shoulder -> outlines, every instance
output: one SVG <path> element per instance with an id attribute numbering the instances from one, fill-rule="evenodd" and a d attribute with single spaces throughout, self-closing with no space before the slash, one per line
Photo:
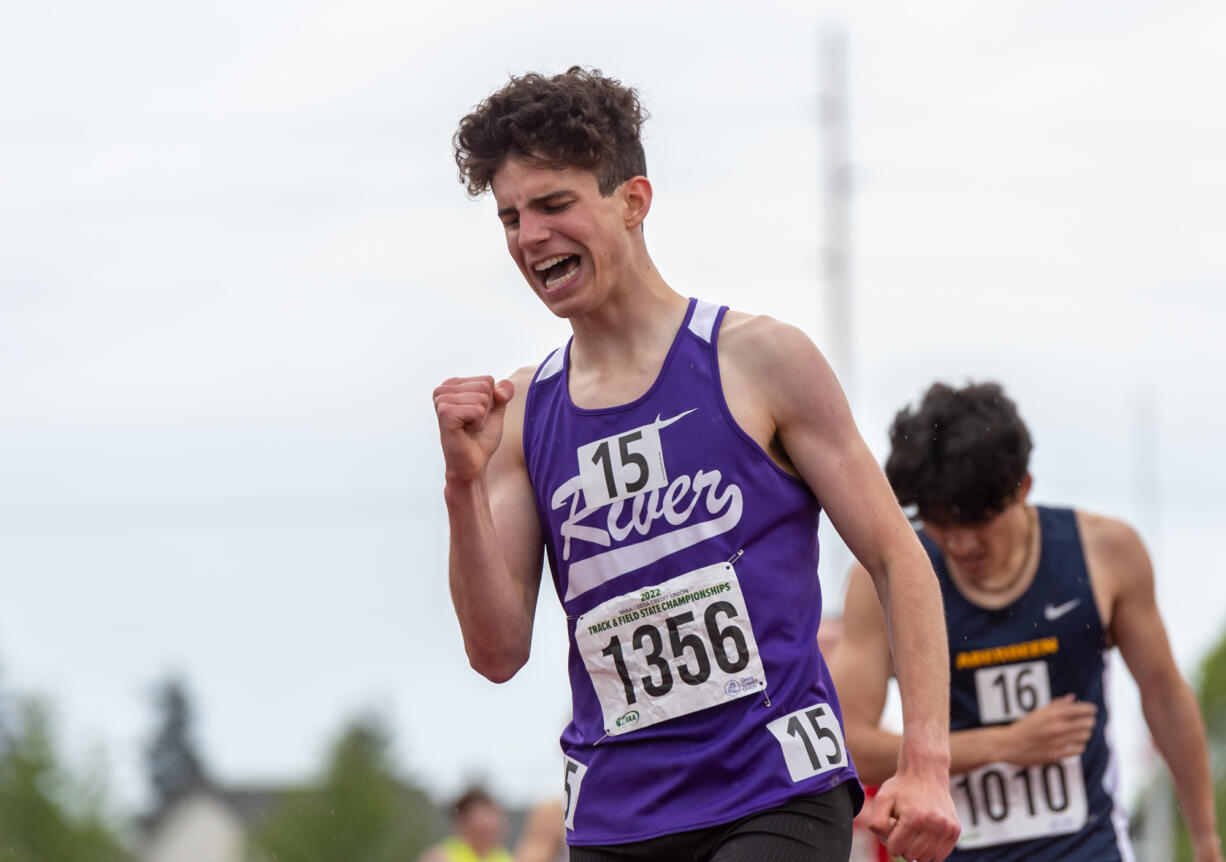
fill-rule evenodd
<path id="1" fill-rule="evenodd" d="M 1141 537 L 1131 525 L 1119 519 L 1078 510 L 1075 514 L 1088 570 L 1096 593 L 1106 600 L 1108 607 L 1123 596 L 1153 593 L 1153 574 L 1149 556 Z"/>
<path id="2" fill-rule="evenodd" d="M 511 400 L 508 404 L 508 413 L 517 413 L 522 416 L 529 389 L 536 374 L 538 366 L 524 366 L 511 373 L 508 378 L 514 386 L 514 393 Z"/>
<path id="3" fill-rule="evenodd" d="M 1139 534 L 1131 525 L 1117 518 L 1076 510 L 1075 515 L 1083 547 L 1088 561 L 1115 566 L 1148 563 L 1148 555 Z"/>
<path id="4" fill-rule="evenodd" d="M 525 366 L 511 373 L 507 379 L 514 385 L 514 392 L 507 403 L 501 442 L 494 455 L 492 463 L 501 467 L 511 463 L 522 464 L 524 460 L 523 449 L 523 429 L 528 391 L 536 371 L 536 366 Z"/>
<path id="5" fill-rule="evenodd" d="M 739 375 L 752 380 L 754 386 L 768 397 L 772 397 L 785 412 L 800 408 L 811 399 L 825 399 L 839 386 L 833 372 L 813 341 L 800 328 L 765 315 L 754 315 L 729 310 L 720 331 L 719 349 L 721 372 L 724 376 Z"/>
<path id="6" fill-rule="evenodd" d="M 536 373 L 538 366 L 528 365 L 515 370 L 507 377 L 516 385 L 516 394 L 526 394 L 526 390 Z"/>
<path id="7" fill-rule="evenodd" d="M 756 315 L 730 309 L 725 315 L 719 334 L 721 350 L 746 361 L 770 362 L 794 356 L 798 349 L 816 353 L 817 349 L 810 338 L 796 326 L 782 322 L 767 315 Z"/>
<path id="8" fill-rule="evenodd" d="M 1178 677 L 1178 670 L 1170 651 L 1164 623 L 1158 606 L 1154 574 L 1148 554 L 1140 537 L 1132 527 L 1117 519 L 1078 512 L 1078 521 L 1083 533 L 1083 545 L 1096 598 L 1099 602 L 1110 644 L 1118 647 L 1142 694 L 1142 699 L 1170 690 L 1168 685 Z"/>

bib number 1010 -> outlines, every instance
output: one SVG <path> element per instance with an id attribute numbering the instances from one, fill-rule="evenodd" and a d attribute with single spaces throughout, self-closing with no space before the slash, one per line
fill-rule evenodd
<path id="1" fill-rule="evenodd" d="M 954 778 L 951 788 L 963 832 L 958 847 L 970 848 L 1070 833 L 1079 830 L 1087 820 L 1087 804 L 1082 769 L 1079 757 L 1071 757 L 1059 762 L 1029 766 L 996 763 Z"/>

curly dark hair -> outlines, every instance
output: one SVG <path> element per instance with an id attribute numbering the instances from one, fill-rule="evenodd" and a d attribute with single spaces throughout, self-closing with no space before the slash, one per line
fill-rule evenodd
<path id="1" fill-rule="evenodd" d="M 937 382 L 928 389 L 916 410 L 907 407 L 896 414 L 890 432 L 891 451 L 884 470 L 900 504 L 905 508 L 913 507 L 917 516 L 925 521 L 977 524 L 1002 511 L 1026 477 L 1032 445 L 1030 434 L 1015 405 L 997 382 L 971 383 L 959 389 Z"/>
<path id="2" fill-rule="evenodd" d="M 635 90 L 596 71 L 573 66 L 564 73 L 549 78 L 533 72 L 513 78 L 462 119 L 452 141 L 461 179 L 471 197 L 479 197 L 489 188 L 491 179 L 509 156 L 527 159 L 550 168 L 578 167 L 595 172 L 600 193 L 607 198 L 625 179 L 646 174 L 645 156 L 639 132 L 647 116 Z"/>

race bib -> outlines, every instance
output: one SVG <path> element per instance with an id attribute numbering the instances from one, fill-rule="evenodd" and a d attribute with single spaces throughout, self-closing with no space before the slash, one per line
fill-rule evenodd
<path id="1" fill-rule="evenodd" d="M 1031 661 L 978 669 L 974 675 L 980 723 L 991 724 L 1011 722 L 1044 705 L 1051 701 L 1051 690 L 1047 663 L 1043 661 Z"/>
<path id="2" fill-rule="evenodd" d="M 607 734 L 618 735 L 764 691 L 766 680 L 743 595 L 733 565 L 722 563 L 689 572 L 653 587 L 640 589 L 604 602 L 576 619 L 575 639 L 601 704 Z"/>
<path id="3" fill-rule="evenodd" d="M 1087 818 L 1087 801 L 1080 758 L 1074 755 L 1059 762 L 1027 767 L 1004 763 L 991 764 L 969 773 L 952 777 L 951 790 L 962 832 L 957 844 L 959 848 L 970 849 L 1010 842 L 1023 841 L 1076 832 L 1085 825 Z"/>
<path id="4" fill-rule="evenodd" d="M 1005 763 L 994 763 L 951 779 L 951 790 L 962 831 L 957 847 L 968 849 L 1071 833 L 1080 830 L 1087 821 L 1087 800 L 1080 757 L 1074 755 L 1059 762 L 1027 767 Z M 1012 722 L 1051 702 L 1051 688 L 1047 663 L 1041 660 L 1000 665 L 978 669 L 974 677 L 980 722 L 985 725 Z"/>

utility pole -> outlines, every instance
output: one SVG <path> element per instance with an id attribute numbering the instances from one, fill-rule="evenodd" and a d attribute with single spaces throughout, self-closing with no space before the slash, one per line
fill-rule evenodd
<path id="1" fill-rule="evenodd" d="M 846 40 L 841 30 L 827 26 L 821 31 L 819 43 L 820 89 L 819 94 L 822 158 L 822 273 L 825 291 L 827 354 L 851 402 L 854 382 L 850 262 L 850 203 L 851 169 L 849 158 L 846 56 Z"/>
<path id="2" fill-rule="evenodd" d="M 826 25 L 818 35 L 819 95 L 818 113 L 820 126 L 822 223 L 821 256 L 825 342 L 823 350 L 840 381 L 854 412 L 854 361 L 850 268 L 850 202 L 851 168 L 849 158 L 846 40 L 841 28 Z M 826 605 L 841 609 L 842 590 L 853 557 L 828 520 L 823 519 L 819 533 L 822 552 L 818 571 L 827 596 Z"/>

